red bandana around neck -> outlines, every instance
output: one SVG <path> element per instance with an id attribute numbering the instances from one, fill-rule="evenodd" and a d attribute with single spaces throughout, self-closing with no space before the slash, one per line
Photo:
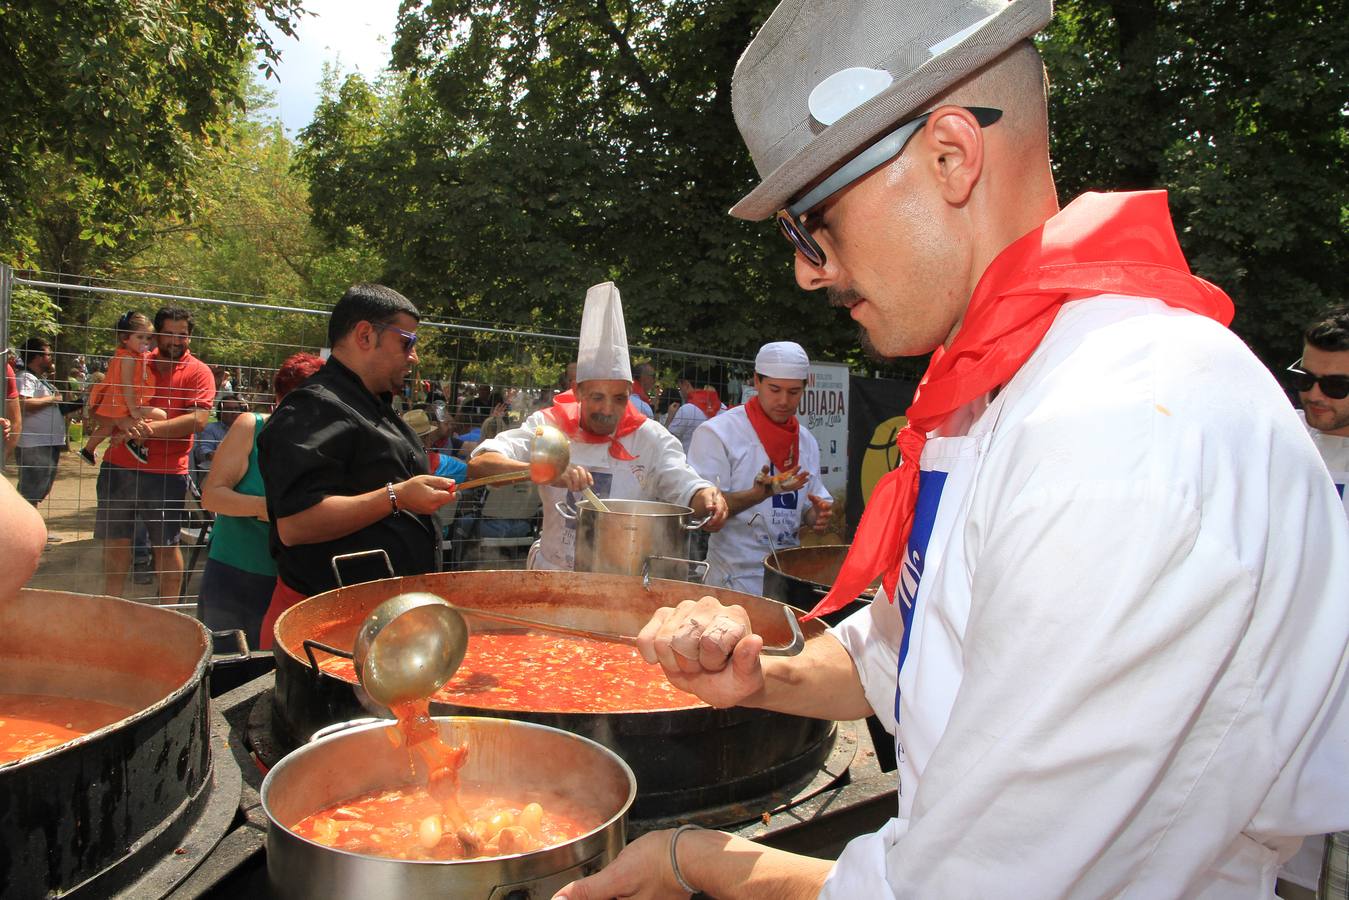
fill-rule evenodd
<path id="1" fill-rule="evenodd" d="M 937 348 L 907 413 L 908 423 L 896 440 L 902 459 L 900 467 L 882 477 L 874 489 L 838 578 L 827 596 L 804 618 L 818 617 L 847 605 L 880 574 L 890 603 L 894 601 L 901 557 L 911 531 L 919 481 L 919 461 L 928 433 L 937 430 L 953 411 L 1009 381 L 1038 347 L 1064 303 L 1104 294 L 1157 298 L 1173 307 L 1186 309 L 1228 325 L 1234 314 L 1233 302 L 1221 289 L 1191 274 L 1175 236 L 1164 190 L 1129 193 L 1086 193 L 1036 229 L 1006 247 L 987 268 L 975 288 L 961 326 L 949 348 Z"/>
<path id="2" fill-rule="evenodd" d="M 644 389 L 639 381 L 635 380 L 632 383 L 632 392 L 649 406 L 654 409 L 651 399 Z"/>
<path id="3" fill-rule="evenodd" d="M 772 420 L 763 409 L 757 395 L 744 404 L 746 414 L 776 473 L 792 470 L 799 464 L 799 422 L 793 414 L 786 423 L 780 424 Z"/>
<path id="4" fill-rule="evenodd" d="M 609 443 L 609 455 L 617 460 L 629 461 L 636 458 L 621 445 L 620 439 L 637 430 L 648 418 L 640 412 L 630 403 L 624 404 L 624 413 L 612 435 L 598 435 L 586 430 L 581 423 L 580 402 L 573 399 L 565 399 L 561 393 L 554 400 L 553 406 L 544 410 L 544 415 L 571 439 L 591 444 Z"/>
<path id="5" fill-rule="evenodd" d="M 689 392 L 687 402 L 699 409 L 710 419 L 718 414 L 721 408 L 720 398 L 717 392 L 711 389 L 696 389 Z"/>

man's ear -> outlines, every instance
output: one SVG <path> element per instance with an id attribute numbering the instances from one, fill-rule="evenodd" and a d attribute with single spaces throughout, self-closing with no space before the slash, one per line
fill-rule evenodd
<path id="1" fill-rule="evenodd" d="M 369 321 L 361 320 L 356 325 L 350 334 L 355 348 L 362 350 L 371 349 L 375 344 L 379 333 Z"/>
<path id="2" fill-rule="evenodd" d="M 928 152 L 926 157 L 933 178 L 946 202 L 958 206 L 966 202 L 981 176 L 984 159 L 984 135 L 978 123 L 968 110 L 957 106 L 944 106 L 935 111 L 923 129 L 921 137 Z"/>

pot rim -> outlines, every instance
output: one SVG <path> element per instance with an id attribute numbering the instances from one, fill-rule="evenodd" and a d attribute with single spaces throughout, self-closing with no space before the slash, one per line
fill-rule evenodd
<path id="1" fill-rule="evenodd" d="M 396 726 L 396 720 L 384 719 L 335 731 L 301 746 L 284 757 L 267 772 L 259 791 L 260 801 L 270 826 L 281 829 L 288 837 L 324 851 L 360 860 L 374 860 L 387 863 L 438 866 L 454 866 L 481 863 L 492 864 L 551 852 L 592 838 L 611 828 L 616 822 L 625 818 L 637 795 L 636 778 L 630 766 L 617 753 L 589 738 L 550 726 L 517 720 L 483 716 L 431 716 L 432 721 L 439 723 L 459 721 L 501 723 L 510 729 L 523 728 L 558 733 L 588 745 L 603 756 L 618 764 L 628 783 L 627 797 L 616 812 L 591 829 L 565 842 L 522 853 L 454 860 L 407 860 L 360 853 L 331 847 L 302 836 L 276 818 L 268 802 L 275 774 L 291 763 L 316 748 L 363 732 Z"/>
<path id="2" fill-rule="evenodd" d="M 201 650 L 191 675 L 160 699 L 135 711 L 129 715 L 57 746 L 0 765 L 0 777 L 31 764 L 36 764 L 67 752 L 72 752 L 109 734 L 150 718 L 174 704 L 182 697 L 196 688 L 203 678 L 211 660 L 212 646 L 210 634 L 199 620 L 178 611 L 136 602 L 108 595 L 75 594 L 78 596 L 110 601 L 130 607 L 136 607 L 152 611 L 149 615 L 170 615 L 180 617 L 195 626 L 201 641 Z M 70 592 L 25 588 L 20 592 L 49 596 L 71 596 Z M 84 699 L 76 696 L 68 699 Z"/>
<path id="3" fill-rule="evenodd" d="M 615 509 L 600 510 L 589 500 L 582 500 L 576 503 L 577 513 L 583 512 L 593 515 L 658 518 L 663 517 L 690 516 L 694 512 L 692 508 L 684 505 L 655 501 L 619 499 L 605 500 L 606 503 L 629 505 L 637 505 L 637 509 Z M 643 510 L 643 507 L 659 507 L 660 509 Z"/>

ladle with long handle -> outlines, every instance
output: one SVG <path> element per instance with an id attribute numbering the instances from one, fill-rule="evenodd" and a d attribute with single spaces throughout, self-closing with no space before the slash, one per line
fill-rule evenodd
<path id="1" fill-rule="evenodd" d="M 546 484 L 554 481 L 564 473 L 570 463 L 570 441 L 560 430 L 550 425 L 538 425 L 535 430 L 531 445 L 530 460 L 526 469 L 484 476 L 466 481 L 455 486 L 457 492 L 493 484 L 504 484 L 530 480 L 537 484 Z"/>
<path id="2" fill-rule="evenodd" d="M 451 678 L 465 657 L 469 635 L 466 616 L 523 628 L 637 646 L 637 636 L 570 626 L 486 610 L 455 606 L 430 592 L 409 592 L 385 600 L 366 618 L 358 632 L 352 656 L 359 682 L 371 698 L 386 706 L 429 697 Z M 760 652 L 767 656 L 795 656 L 804 648 L 804 638 L 792 608 L 781 605 L 793 639 L 784 646 L 764 646 Z M 316 644 L 319 649 L 345 656 L 341 650 Z"/>

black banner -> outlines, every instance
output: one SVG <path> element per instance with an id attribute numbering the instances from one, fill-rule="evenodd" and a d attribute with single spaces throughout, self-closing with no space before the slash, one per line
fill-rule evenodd
<path id="1" fill-rule="evenodd" d="M 879 478 L 899 465 L 899 453 L 894 441 L 905 423 L 904 412 L 911 402 L 917 386 L 915 382 L 892 379 L 870 379 L 853 376 L 850 380 L 848 438 L 848 473 L 846 511 L 846 535 L 849 542 L 853 538 L 865 504 Z"/>

